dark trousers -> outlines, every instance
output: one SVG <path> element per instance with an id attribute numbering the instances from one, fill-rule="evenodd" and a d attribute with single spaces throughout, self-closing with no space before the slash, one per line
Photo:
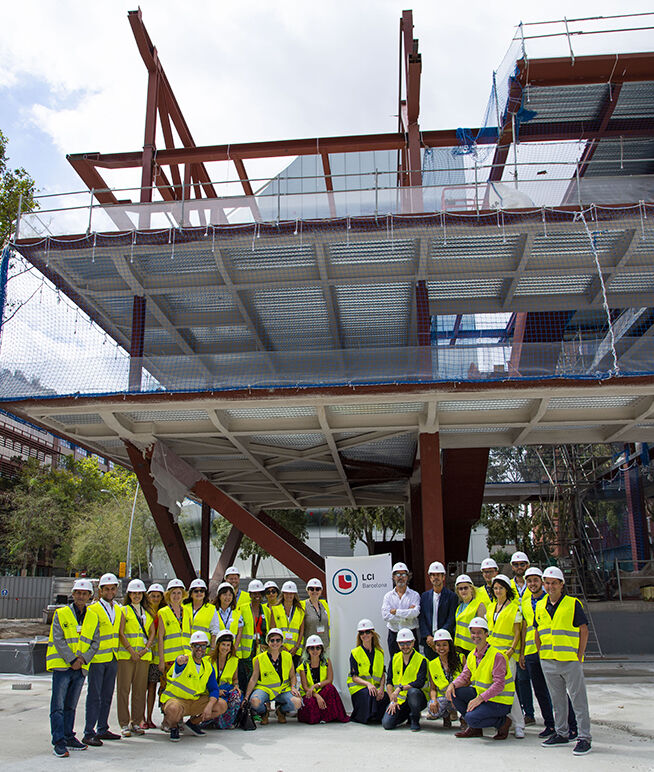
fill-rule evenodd
<path id="1" fill-rule="evenodd" d="M 511 710 L 511 705 L 504 704 L 491 701 L 483 702 L 471 711 L 467 711 L 468 703 L 478 694 L 472 686 L 456 688 L 453 703 L 459 713 L 462 715 L 469 727 L 474 728 L 494 727 L 499 729 L 504 723 L 505 719 Z"/>
<path id="2" fill-rule="evenodd" d="M 50 721 L 53 746 L 65 744 L 74 738 L 74 727 L 76 708 L 85 678 L 85 673 L 82 669 L 76 670 L 70 669 L 52 672 L 52 691 L 50 707 Z"/>
<path id="3" fill-rule="evenodd" d="M 525 661 L 545 726 L 553 729 L 555 725 L 551 699 L 542 669 L 540 659 L 537 652 L 526 656 Z M 574 736 L 577 734 L 577 726 L 576 717 L 570 700 L 568 697 L 568 723 L 569 733 Z"/>
<path id="4" fill-rule="evenodd" d="M 88 672 L 88 686 L 86 704 L 86 717 L 85 736 L 101 735 L 109 729 L 108 719 L 114 692 L 117 670 L 117 660 L 113 658 L 110 662 L 102 663 L 91 663 Z"/>
<path id="5" fill-rule="evenodd" d="M 390 730 L 400 725 L 409 719 L 412 724 L 419 722 L 421 711 L 426 707 L 427 701 L 425 696 L 422 690 L 412 687 L 407 692 L 406 700 L 402 704 L 398 706 L 394 713 L 385 712 L 382 719 L 382 725 L 384 729 Z"/>
<path id="6" fill-rule="evenodd" d="M 521 708 L 525 716 L 534 718 L 534 708 L 531 684 L 529 672 L 527 668 L 523 669 L 518 665 L 516 671 L 515 684 L 515 688 Z"/>
<path id="7" fill-rule="evenodd" d="M 368 689 L 364 687 L 351 696 L 353 710 L 350 716 L 351 721 L 364 724 L 371 723 L 377 724 L 381 722 L 389 702 L 388 694 L 384 693 L 382 699 L 378 700 L 369 693 Z"/>
<path id="8" fill-rule="evenodd" d="M 422 642 L 423 646 L 423 653 L 426 659 L 430 661 L 436 658 L 438 655 L 435 650 L 428 646 L 425 638 Z"/>
<path id="9" fill-rule="evenodd" d="M 389 652 L 390 659 L 392 660 L 394 654 L 399 652 L 399 647 L 396 640 L 397 638 L 397 633 L 392 631 L 389 628 L 388 632 L 387 641 Z"/>

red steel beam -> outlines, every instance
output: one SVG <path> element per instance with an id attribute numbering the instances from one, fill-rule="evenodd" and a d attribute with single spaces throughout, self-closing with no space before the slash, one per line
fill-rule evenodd
<path id="1" fill-rule="evenodd" d="M 219 560 L 216 565 L 209 584 L 210 593 L 213 594 L 217 589 L 218 584 L 223 580 L 226 569 L 235 562 L 243 537 L 243 533 L 233 525 L 224 544 Z"/>
<path id="2" fill-rule="evenodd" d="M 334 196 L 333 180 L 332 178 L 331 167 L 328 153 L 321 153 L 322 164 L 324 173 L 325 185 L 328 195 L 328 201 L 331 217 L 336 217 L 337 213 Z"/>
<path id="3" fill-rule="evenodd" d="M 442 488 L 439 433 L 419 433 L 420 459 L 422 524 L 422 534 L 413 534 L 413 538 L 422 538 L 423 546 L 423 576 L 426 576 L 428 567 L 431 562 L 437 560 L 444 563 L 445 559 L 444 526 Z M 418 566 L 414 566 L 414 571 L 418 572 Z"/>
<path id="4" fill-rule="evenodd" d="M 614 77 L 622 82 L 635 82 L 651 80 L 654 75 L 654 53 L 646 52 L 644 53 L 612 54 L 575 57 L 574 62 L 568 57 L 521 60 L 517 63 L 520 78 L 524 79 L 527 72 L 530 86 L 551 86 L 607 83 Z"/>
<path id="5" fill-rule="evenodd" d="M 280 535 L 284 540 L 311 561 L 323 571 L 325 565 L 324 558 L 312 549 L 294 534 L 289 531 L 277 521 L 261 509 L 256 516 L 260 521 Z"/>

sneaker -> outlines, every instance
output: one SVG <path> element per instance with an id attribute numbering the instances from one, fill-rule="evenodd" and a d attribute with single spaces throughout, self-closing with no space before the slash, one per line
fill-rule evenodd
<path id="1" fill-rule="evenodd" d="M 82 751 L 87 750 L 88 746 L 80 741 L 74 736 L 66 741 L 66 746 L 69 750 L 78 751 Z"/>
<path id="2" fill-rule="evenodd" d="M 85 735 L 82 740 L 82 743 L 88 746 L 99 747 L 103 745 L 103 743 L 97 736 L 93 735 Z"/>
<path id="3" fill-rule="evenodd" d="M 555 733 L 547 739 L 540 744 L 544 747 L 553 747 L 561 745 L 567 745 L 569 741 L 568 738 L 563 737 Z"/>
<path id="4" fill-rule="evenodd" d="M 53 755 L 62 758 L 69 757 L 69 753 L 64 743 L 59 744 L 54 746 L 53 749 Z"/>
<path id="5" fill-rule="evenodd" d="M 535 717 L 533 716 L 525 716 L 524 721 L 525 725 L 532 725 L 536 723 Z"/>
<path id="6" fill-rule="evenodd" d="M 206 732 L 197 724 L 192 723 L 190 719 L 186 721 L 186 725 L 194 735 L 199 736 L 206 735 Z"/>
<path id="7" fill-rule="evenodd" d="M 591 745 L 590 741 L 583 739 L 577 740 L 577 742 L 573 751 L 573 755 L 585 755 L 591 751 Z"/>
<path id="8" fill-rule="evenodd" d="M 103 733 L 96 736 L 101 740 L 120 740 L 121 736 L 108 730 Z"/>
<path id="9" fill-rule="evenodd" d="M 545 729 L 541 731 L 538 735 L 538 737 L 544 739 L 549 737 L 555 734 L 555 729 L 552 727 L 545 727 Z"/>
<path id="10" fill-rule="evenodd" d="M 170 741 L 175 742 L 179 742 L 180 740 L 180 735 L 178 727 L 174 727 L 170 729 L 170 735 L 169 737 Z"/>
<path id="11" fill-rule="evenodd" d="M 516 725 L 515 728 L 515 737 L 518 739 L 524 739 L 525 735 L 525 731 L 524 727 Z"/>
<path id="12" fill-rule="evenodd" d="M 129 725 L 128 725 L 121 727 L 121 733 L 122 737 L 126 738 L 131 737 L 131 730 Z"/>
<path id="13" fill-rule="evenodd" d="M 410 730 L 413 732 L 417 732 L 421 730 L 421 729 L 420 725 L 418 721 L 412 721 L 410 724 Z"/>
<path id="14" fill-rule="evenodd" d="M 573 740 L 577 739 L 578 735 L 578 731 L 579 730 L 575 729 L 573 730 L 569 730 L 569 732 L 568 739 L 572 741 Z"/>
<path id="15" fill-rule="evenodd" d="M 142 724 L 132 723 L 131 727 L 131 731 L 136 735 L 142 735 L 144 734 L 147 727 L 144 722 L 144 724 Z"/>

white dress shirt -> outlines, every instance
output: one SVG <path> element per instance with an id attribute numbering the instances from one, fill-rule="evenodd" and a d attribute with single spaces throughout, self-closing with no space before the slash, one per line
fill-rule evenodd
<path id="1" fill-rule="evenodd" d="M 438 610 L 441 593 L 436 593 L 434 590 L 432 600 L 432 633 L 438 629 Z"/>
<path id="2" fill-rule="evenodd" d="M 407 588 L 401 597 L 394 588 L 385 595 L 382 606 L 382 617 L 386 621 L 388 629 L 396 633 L 404 627 L 414 630 L 418 628 L 418 619 L 420 608 L 420 595 L 415 591 L 409 588 Z M 395 614 L 390 613 L 390 609 L 397 609 Z M 409 607 L 414 605 L 414 609 Z"/>

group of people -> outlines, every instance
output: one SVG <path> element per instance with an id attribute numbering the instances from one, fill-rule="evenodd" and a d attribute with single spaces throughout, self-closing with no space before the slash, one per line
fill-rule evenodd
<path id="1" fill-rule="evenodd" d="M 122 604 L 115 602 L 120 581 L 112 574 L 103 574 L 98 585 L 99 598 L 91 604 L 93 586 L 87 578 L 75 581 L 72 603 L 55 611 L 47 653 L 47 669 L 52 671 L 51 729 L 54 753 L 57 757 L 156 728 L 152 718 L 157 695 L 164 718 L 161 726 L 175 743 L 183 730 L 202 735 L 209 729 L 232 729 L 246 709 L 267 725 L 274 701 L 277 721 L 284 724 L 291 713 L 304 723 L 348 722 L 379 723 L 389 731 L 406 722 L 417 732 L 424 709 L 428 720 L 442 719 L 445 727 L 460 719 L 459 739 L 483 736 L 483 727 L 496 727 L 495 740 L 506 740 L 512 727 L 516 737 L 523 738 L 525 724 L 535 724 L 532 685 L 545 726 L 540 735 L 546 748 L 577 740 L 572 753 L 582 755 L 591 749 L 590 722 L 582 665 L 589 632 L 581 601 L 567 594 L 561 569 L 532 567 L 524 553 L 516 552 L 511 559 L 513 578 L 503 575 L 491 557 L 481 563 L 485 585 L 476 588 L 468 575 L 457 576 L 454 592 L 445 586 L 445 568 L 437 561 L 428 566 L 431 589 L 421 595 L 408 586 L 412 575 L 404 562 L 393 565 L 393 589 L 384 596 L 381 612 L 386 625 L 390 661 L 386 667 L 380 638 L 371 619 L 360 619 L 349 663 L 347 682 L 353 709 L 349 718 L 336 688 L 330 656 L 330 613 L 319 578 L 307 582 L 308 599 L 300 601 L 296 584 L 250 581 L 247 592 L 240 590 L 239 571 L 230 566 L 211 603 L 206 582 L 195 578 L 187 590 L 180 579 L 146 587 L 139 578 L 129 581 Z M 84 733 L 81 742 L 74 733 L 75 711 L 85 677 L 88 682 Z M 115 688 L 120 735 L 109 730 L 109 715 Z"/>

